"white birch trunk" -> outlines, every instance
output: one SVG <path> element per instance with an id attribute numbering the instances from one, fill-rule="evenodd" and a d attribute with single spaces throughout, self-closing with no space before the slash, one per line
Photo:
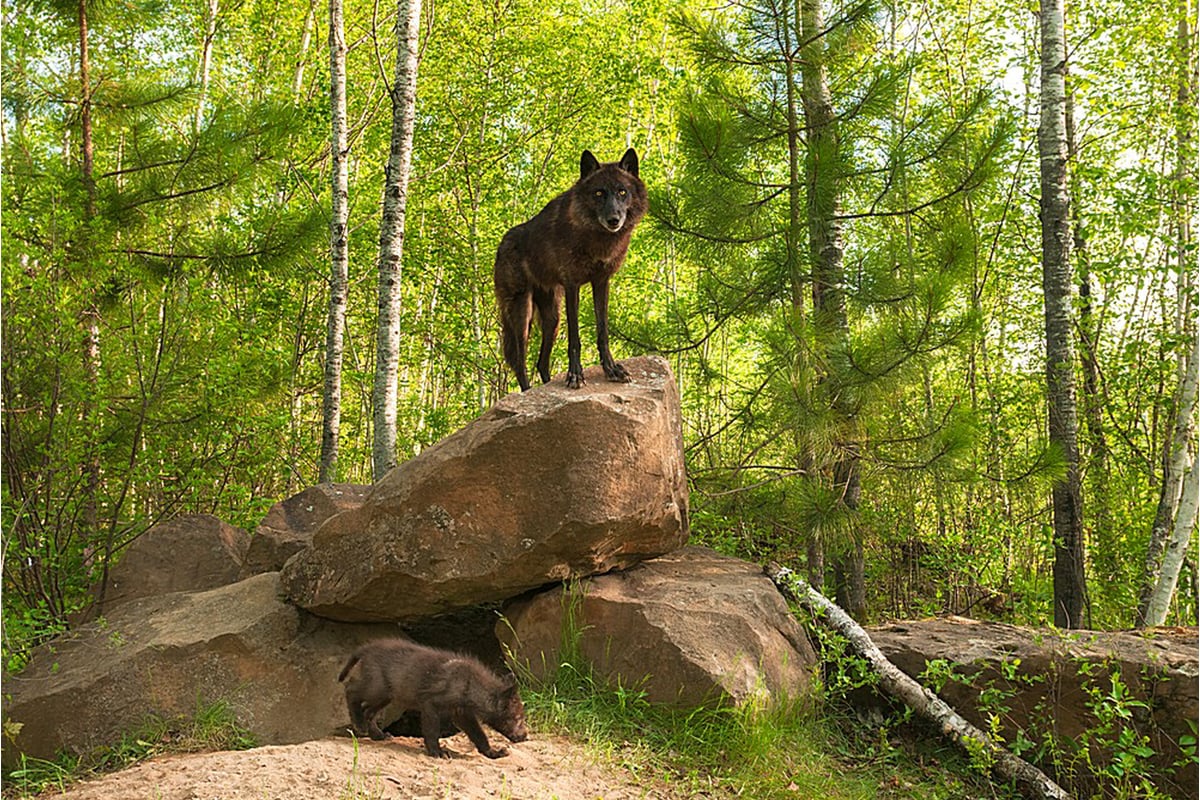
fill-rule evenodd
<path id="1" fill-rule="evenodd" d="M 293 97 L 298 99 L 303 85 L 306 57 L 316 23 L 316 0 L 311 0 L 303 25 L 301 39 L 293 78 L 292 91 Z M 330 0 L 331 27 L 330 32 L 333 36 L 332 18 L 335 4 L 337 7 L 337 14 L 340 20 L 343 15 L 341 0 Z M 341 52 L 342 70 L 344 74 L 345 51 L 344 36 L 341 32 L 344 26 L 339 20 L 338 39 L 341 44 Z M 331 58 L 333 44 L 331 39 Z M 344 87 L 342 93 L 344 98 Z"/>
<path id="2" fill-rule="evenodd" d="M 212 51 L 216 33 L 217 19 L 219 11 L 218 0 L 208 0 L 205 17 L 205 33 L 202 43 L 197 75 L 199 87 L 199 97 L 193 123 L 193 130 L 198 132 L 202 125 L 207 99 L 210 78 Z"/>
<path id="3" fill-rule="evenodd" d="M 373 413 L 373 434 L 372 455 L 374 480 L 380 480 L 396 462 L 397 417 L 401 295 L 401 267 L 408 182 L 411 169 L 412 145 L 415 114 L 421 0 L 399 0 L 397 29 L 398 51 L 394 85 L 391 90 L 393 117 L 390 152 L 387 167 L 380 238 L 376 362 L 375 380 L 372 397 Z"/>
<path id="4" fill-rule="evenodd" d="M 982 751 L 990 757 L 994 772 L 1003 779 L 1013 781 L 1036 796 L 1056 800 L 1070 800 L 1070 795 L 1036 767 L 996 743 L 983 731 L 975 727 L 929 689 L 907 675 L 887 659 L 864 630 L 844 610 L 814 589 L 794 572 L 772 562 L 764 571 L 781 590 L 813 611 L 829 627 L 846 637 L 857 653 L 866 659 L 880 678 L 879 687 L 937 726 L 945 735 L 970 753 Z"/>
<path id="5" fill-rule="evenodd" d="M 1164 514 L 1161 504 L 1155 525 L 1157 535 L 1161 517 L 1167 516 L 1170 536 L 1161 542 L 1151 541 L 1147 565 L 1153 562 L 1155 578 L 1144 599 L 1144 609 L 1139 609 L 1138 625 L 1156 626 L 1164 623 L 1196 521 L 1198 485 L 1193 450 L 1198 394 L 1198 361 L 1200 357 L 1200 338 L 1193 338 L 1192 347 L 1185 361 L 1185 368 L 1180 385 L 1176 422 L 1172 438 L 1172 451 L 1165 470 L 1163 502 L 1168 499 L 1168 492 L 1175 501 L 1170 513 Z"/>
<path id="6" fill-rule="evenodd" d="M 331 267 L 324 376 L 322 445 L 319 467 L 319 483 L 336 482 L 340 429 L 342 368 L 343 362 L 345 318 L 348 290 L 348 134 L 346 103 L 346 52 L 342 0 L 330 0 L 329 44 L 330 48 L 332 129 L 331 134 L 332 156 L 331 198 L 332 212 L 330 227 Z"/>

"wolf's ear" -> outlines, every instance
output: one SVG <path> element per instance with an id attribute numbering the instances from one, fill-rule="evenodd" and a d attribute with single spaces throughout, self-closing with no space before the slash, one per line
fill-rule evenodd
<path id="1" fill-rule="evenodd" d="M 517 688 L 517 678 L 510 672 L 506 672 L 501 679 L 501 686 L 503 691 L 508 692 L 514 692 Z"/>
<path id="2" fill-rule="evenodd" d="M 618 165 L 622 169 L 636 177 L 638 174 L 638 157 L 636 152 L 633 148 L 629 148 L 622 157 Z"/>
<path id="3" fill-rule="evenodd" d="M 581 157 L 580 168 L 580 177 L 585 178 L 593 172 L 601 167 L 597 158 L 588 150 L 584 150 Z"/>

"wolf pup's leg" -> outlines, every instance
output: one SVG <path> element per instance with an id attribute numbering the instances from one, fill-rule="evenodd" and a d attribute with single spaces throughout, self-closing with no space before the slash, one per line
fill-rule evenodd
<path id="1" fill-rule="evenodd" d="M 455 722 L 459 729 L 465 732 L 478 751 L 490 759 L 494 759 L 506 756 L 509 752 L 504 746 L 493 747 L 479 722 L 473 714 L 465 711 L 455 715 Z"/>
<path id="2" fill-rule="evenodd" d="M 427 703 L 422 706 L 421 713 L 421 727 L 425 750 L 429 756 L 439 758 L 450 758 L 449 753 L 442 749 L 440 745 L 441 721 L 437 712 L 432 704 Z"/>
<path id="3" fill-rule="evenodd" d="M 380 707 L 364 707 L 365 719 L 365 729 L 372 740 L 380 741 L 384 741 L 392 738 L 390 734 L 383 730 L 379 726 L 377 716 L 387 707 L 387 701 Z"/>
<path id="4" fill-rule="evenodd" d="M 629 382 L 631 378 L 627 371 L 614 360 L 609 349 L 608 332 L 608 308 L 609 286 L 608 278 L 599 278 L 592 284 L 593 300 L 595 315 L 597 343 L 601 365 L 608 380 L 616 382 Z"/>

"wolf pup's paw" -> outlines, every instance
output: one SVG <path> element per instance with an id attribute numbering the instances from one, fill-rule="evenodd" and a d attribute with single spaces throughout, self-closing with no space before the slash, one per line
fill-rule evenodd
<path id="1" fill-rule="evenodd" d="M 491 747 L 483 754 L 490 759 L 496 759 L 507 756 L 508 752 L 507 748 L 502 746 L 498 747 Z"/>
<path id="2" fill-rule="evenodd" d="M 585 382 L 582 371 L 577 372 L 570 370 L 568 370 L 566 378 L 566 386 L 570 389 L 577 389 L 583 386 Z"/>
<path id="3" fill-rule="evenodd" d="M 605 374 L 609 381 L 627 383 L 633 380 L 627 370 L 615 361 L 610 364 L 602 364 Z"/>

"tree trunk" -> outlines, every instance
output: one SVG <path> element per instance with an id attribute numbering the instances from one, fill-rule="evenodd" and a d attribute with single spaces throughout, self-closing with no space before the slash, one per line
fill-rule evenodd
<path id="1" fill-rule="evenodd" d="M 205 21 L 205 33 L 202 45 L 197 74 L 199 90 L 199 97 L 193 123 L 193 131 L 198 132 L 202 126 L 210 79 L 212 49 L 215 38 L 219 8 L 219 0 L 208 0 L 206 8 Z"/>
<path id="2" fill-rule="evenodd" d="M 1136 627 L 1162 623 L 1151 621 L 1148 613 L 1152 598 L 1163 584 L 1164 556 L 1173 531 L 1178 534 L 1178 521 L 1184 492 L 1190 488 L 1185 483 L 1190 444 L 1195 431 L 1196 381 L 1196 332 L 1194 328 L 1194 308 L 1190 300 L 1193 283 L 1194 255 L 1191 251 L 1192 240 L 1191 221 L 1194 215 L 1196 200 L 1186 189 L 1195 158 L 1194 139 L 1196 84 L 1197 78 L 1193 55 L 1188 3 L 1181 0 L 1177 4 L 1175 127 L 1176 164 L 1173 177 L 1173 226 L 1179 281 L 1177 334 L 1191 340 L 1191 346 L 1185 350 L 1178 364 L 1179 381 L 1172 435 L 1164 447 L 1162 487 L 1148 546 L 1134 623 Z M 1195 480 L 1194 467 L 1186 480 Z"/>
<path id="3" fill-rule="evenodd" d="M 1072 278 L 1070 256 L 1070 215 L 1067 183 L 1064 0 L 1040 0 L 1041 79 L 1040 118 L 1038 141 L 1040 162 L 1042 251 L 1046 352 L 1046 366 L 1049 440 L 1065 461 L 1067 475 L 1053 487 L 1054 566 L 1054 624 L 1066 628 L 1083 627 L 1086 597 L 1082 508 L 1078 453 L 1072 315 Z"/>
<path id="4" fill-rule="evenodd" d="M 1070 800 L 1070 795 L 1037 768 L 992 741 L 986 733 L 972 725 L 933 692 L 908 676 L 888 660 L 866 633 L 846 612 L 811 587 L 792 571 L 773 563 L 764 568 L 766 573 L 784 594 L 800 602 L 822 619 L 823 623 L 846 638 L 857 653 L 866 659 L 880 678 L 879 687 L 937 726 L 943 734 L 972 754 L 982 750 L 990 755 L 994 770 L 1001 779 L 1014 782 L 1039 797 Z"/>
<path id="5" fill-rule="evenodd" d="M 808 135 L 805 168 L 806 210 L 811 264 L 814 323 L 825 346 L 823 381 L 830 384 L 838 382 L 837 365 L 850 340 L 844 288 L 844 257 L 842 225 L 838 217 L 841 201 L 839 136 L 825 67 L 822 0 L 801 0 L 801 31 L 806 43 L 802 50 L 802 102 Z M 837 455 L 831 471 L 833 491 L 838 497 L 839 512 L 857 510 L 861 490 L 857 443 L 847 440 L 855 411 L 845 399 L 847 394 L 832 386 L 830 394 L 835 424 L 843 428 L 833 446 Z M 862 542 L 855 538 L 851 544 L 842 546 L 834 555 L 833 564 L 839 597 L 853 616 L 865 614 L 865 586 Z"/>
<path id="6" fill-rule="evenodd" d="M 299 99 L 303 86 L 307 52 L 316 23 L 316 0 L 310 0 L 309 6 L 303 25 L 300 44 L 293 76 L 292 93 L 294 98 Z M 341 48 L 341 70 L 343 74 L 343 82 L 342 95 L 344 99 L 345 46 L 343 33 L 344 25 L 341 21 L 343 17 L 343 13 L 341 0 L 330 0 L 330 9 L 331 23 L 330 34 L 333 35 L 333 17 L 335 13 L 334 5 L 338 6 L 336 12 L 338 19 L 338 41 Z M 335 55 L 333 51 L 334 44 L 331 39 L 331 60 Z M 331 95 L 334 90 L 331 86 Z"/>
<path id="7" fill-rule="evenodd" d="M 372 395 L 374 436 L 372 446 L 373 478 L 379 481 L 396 462 L 398 374 L 401 298 L 401 267 L 408 182 L 410 177 L 415 110 L 421 1 L 417 0 L 399 0 L 397 25 L 398 53 L 394 84 L 391 89 L 392 117 L 391 147 L 387 164 L 379 252 L 378 312 L 375 381 Z"/>
<path id="8" fill-rule="evenodd" d="M 97 195 L 94 171 L 94 145 L 90 80 L 90 39 L 87 0 L 78 0 L 80 93 L 81 159 L 82 178 L 86 193 L 85 222 L 79 248 L 83 263 L 79 265 L 86 271 L 91 267 L 91 224 L 97 213 Z M 84 330 L 82 358 L 89 399 L 83 410 L 85 417 L 90 419 L 96 416 L 99 396 L 100 356 L 100 311 L 94 300 L 88 302 L 79 317 Z M 97 443 L 90 436 L 83 468 L 84 478 L 82 514 L 86 529 L 84 535 L 89 539 L 99 536 L 99 494 L 101 479 L 101 466 Z M 94 432 L 96 427 L 89 424 L 88 429 Z"/>
<path id="9" fill-rule="evenodd" d="M 1193 337 L 1192 346 L 1184 362 L 1184 372 L 1180 381 L 1174 429 L 1170 444 L 1170 455 L 1164 470 L 1163 487 L 1148 550 L 1142 588 L 1135 623 L 1136 627 L 1163 625 L 1196 520 L 1197 487 L 1193 441 L 1195 435 L 1198 392 L 1198 367 L 1200 339 Z"/>
<path id="10" fill-rule="evenodd" d="M 331 256 L 330 290 L 327 319 L 323 399 L 323 424 L 319 473 L 319 483 L 337 481 L 341 406 L 341 391 L 345 321 L 348 291 L 348 134 L 346 103 L 346 51 L 342 0 L 330 0 L 329 45 L 330 49 L 332 130 L 331 134 L 332 156 L 331 196 L 332 214 L 330 226 Z"/>

